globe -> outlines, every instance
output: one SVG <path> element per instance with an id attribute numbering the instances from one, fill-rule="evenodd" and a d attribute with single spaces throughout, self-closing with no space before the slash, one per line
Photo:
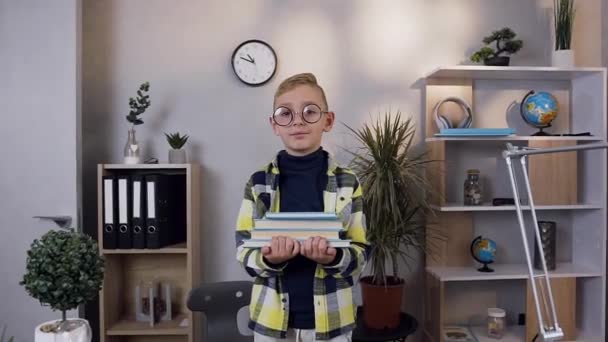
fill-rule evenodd
<path id="1" fill-rule="evenodd" d="M 479 262 L 485 265 L 477 270 L 479 271 L 484 272 L 491 272 L 495 271 L 487 266 L 487 265 L 494 262 L 496 253 L 496 244 L 493 240 L 479 236 L 472 241 L 471 248 L 471 253 L 474 259 Z"/>
<path id="2" fill-rule="evenodd" d="M 545 128 L 550 127 L 552 122 L 557 116 L 559 107 L 558 102 L 554 96 L 547 92 L 541 92 L 529 91 L 521 102 L 520 111 L 522 118 L 530 125 L 540 129 L 540 131 L 533 135 L 548 135 L 541 130 Z"/>

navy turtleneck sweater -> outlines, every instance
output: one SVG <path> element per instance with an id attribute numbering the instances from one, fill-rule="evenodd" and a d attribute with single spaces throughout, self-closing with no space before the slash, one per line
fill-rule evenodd
<path id="1" fill-rule="evenodd" d="M 293 156 L 282 150 L 278 156 L 278 164 L 280 172 L 279 180 L 280 200 L 280 212 L 324 212 L 323 193 L 327 185 L 327 171 L 328 165 L 326 152 L 320 148 L 316 151 L 306 156 Z M 299 329 L 313 329 L 315 325 L 313 291 L 314 275 L 317 263 L 301 255 L 297 256 L 290 260 L 284 272 L 289 300 L 289 327 Z"/>

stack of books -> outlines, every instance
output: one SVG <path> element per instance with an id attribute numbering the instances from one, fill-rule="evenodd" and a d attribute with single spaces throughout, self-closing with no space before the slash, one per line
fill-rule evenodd
<path id="1" fill-rule="evenodd" d="M 251 238 L 244 242 L 244 247 L 256 248 L 266 246 L 270 246 L 272 237 L 277 236 L 289 237 L 295 240 L 302 242 L 306 241 L 308 238 L 318 236 L 325 238 L 331 247 L 346 247 L 350 246 L 350 240 L 342 239 L 340 234 L 343 230 L 342 223 L 335 214 L 331 213 L 315 212 L 280 212 L 276 213 L 267 213 L 263 219 L 254 220 L 254 226 L 251 233 Z"/>

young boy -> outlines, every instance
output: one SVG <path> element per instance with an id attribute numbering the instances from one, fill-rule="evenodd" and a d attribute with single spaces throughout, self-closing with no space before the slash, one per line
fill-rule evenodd
<path id="1" fill-rule="evenodd" d="M 275 135 L 280 137 L 285 147 L 268 165 L 253 174 L 247 183 L 237 222 L 236 235 L 237 259 L 251 276 L 255 277 L 250 308 L 250 327 L 254 332 L 254 341 L 259 342 L 284 341 L 350 341 L 355 322 L 356 307 L 353 301 L 353 286 L 356 278 L 365 266 L 369 249 L 365 231 L 365 218 L 362 211 L 362 190 L 356 176 L 351 170 L 337 165 L 331 156 L 321 148 L 322 133 L 331 131 L 334 121 L 334 113 L 329 111 L 324 91 L 313 74 L 297 74 L 283 81 L 276 90 L 270 124 Z M 343 223 L 347 238 L 353 240 L 349 248 L 334 248 L 322 237 L 313 237 L 301 243 L 286 237 L 274 236 L 270 245 L 262 248 L 245 248 L 240 245 L 249 237 L 255 219 L 261 218 L 268 212 L 335 212 Z"/>

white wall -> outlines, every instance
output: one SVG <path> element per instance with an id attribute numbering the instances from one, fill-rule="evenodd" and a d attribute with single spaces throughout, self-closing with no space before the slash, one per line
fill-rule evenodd
<path id="1" fill-rule="evenodd" d="M 138 138 L 144 142 L 145 154 L 167 161 L 167 147 L 162 132 L 177 131 L 190 134 L 189 152 L 192 159 L 202 165 L 204 258 L 202 263 L 205 281 L 248 278 L 234 259 L 234 225 L 245 181 L 251 172 L 269 160 L 280 146 L 280 141 L 271 133 L 267 121 L 275 88 L 282 79 L 296 72 L 313 71 L 326 89 L 330 108 L 336 112 L 338 120 L 357 127 L 372 115 L 391 107 L 413 116 L 421 123 L 421 76 L 438 66 L 462 63 L 480 46 L 482 37 L 494 29 L 511 26 L 524 42 L 524 49 L 512 58 L 513 65 L 548 65 L 552 44 L 548 15 L 553 1 L 514 0 L 428 1 L 229 1 L 106 0 L 84 2 L 84 102 L 85 202 L 87 229 L 95 229 L 95 164 L 101 162 L 120 162 L 127 129 L 128 98 L 142 81 L 150 81 L 152 106 L 144 115 L 145 124 L 138 127 Z M 243 39 L 263 39 L 275 47 L 279 60 L 279 68 L 274 80 L 262 87 L 253 89 L 238 82 L 228 64 L 233 50 Z M 598 47 L 601 32 L 597 14 L 587 23 L 583 17 L 575 36 L 578 65 L 599 65 L 601 53 Z M 418 263 L 407 277 L 408 283 L 406 309 L 420 318 L 423 288 L 422 265 Z M 338 146 L 352 147 L 353 141 L 339 123 L 323 145 L 343 161 L 348 160 Z M 599 8 L 600 0 L 577 2 L 582 7 Z"/>
<path id="2" fill-rule="evenodd" d="M 36 215 L 71 215 L 74 219 L 74 226 L 78 226 L 79 204 L 78 196 L 79 180 L 79 101 L 80 87 L 78 71 L 80 64 L 80 27 L 80 0 L 58 0 L 53 2 L 29 0 L 0 0 L 0 136 L 2 140 L 0 147 L 0 262 L 0 326 L 6 325 L 8 334 L 16 337 L 17 342 L 33 342 L 35 326 L 45 321 L 61 318 L 61 314 L 41 306 L 39 302 L 28 296 L 24 288 L 19 285 L 25 272 L 26 252 L 32 241 L 56 226 L 52 223 L 32 219 Z"/>

